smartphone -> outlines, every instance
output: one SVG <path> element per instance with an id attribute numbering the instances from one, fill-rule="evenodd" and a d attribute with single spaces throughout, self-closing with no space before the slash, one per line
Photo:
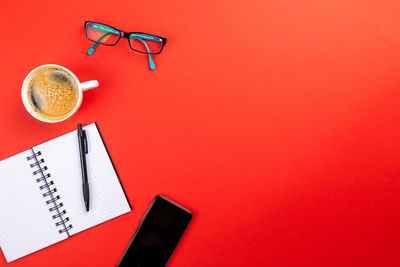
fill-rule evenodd
<path id="1" fill-rule="evenodd" d="M 138 266 L 145 267 L 159 267 L 166 266 L 172 254 L 177 246 L 188 226 L 192 218 L 192 213 L 186 209 L 158 194 L 154 199 L 145 214 L 137 230 L 124 253 L 117 266 L 121 267 L 130 266 L 134 267 Z"/>

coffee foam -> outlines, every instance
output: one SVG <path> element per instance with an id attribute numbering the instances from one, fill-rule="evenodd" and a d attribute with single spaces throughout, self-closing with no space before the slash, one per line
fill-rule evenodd
<path id="1" fill-rule="evenodd" d="M 27 96 L 31 107 L 37 114 L 45 119 L 52 120 L 59 120 L 68 116 L 74 109 L 78 102 L 79 94 L 78 86 L 71 74 L 60 68 L 56 67 L 45 67 L 34 72 L 29 79 L 27 89 Z"/>

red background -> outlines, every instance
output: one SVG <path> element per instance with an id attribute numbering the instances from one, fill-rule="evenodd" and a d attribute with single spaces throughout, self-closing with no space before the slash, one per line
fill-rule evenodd
<path id="1" fill-rule="evenodd" d="M 400 182 L 400 2 L 396 0 L 349 0 L 159 1 L 121 1 L 46 0 L 42 1 L 1 1 L 0 96 L 0 158 L 4 159 L 39 143 L 75 129 L 78 122 L 86 124 L 97 121 L 135 211 L 9 264 L 0 255 L 0 266 L 111 266 L 117 263 L 153 197 L 159 192 L 193 211 L 194 219 L 168 266 L 400 266 L 399 190 Z M 27 73 L 39 65 L 48 63 L 60 64 L 72 70 L 83 81 L 97 78 L 101 87 L 85 93 L 81 109 L 67 121 L 51 125 L 34 120 L 25 110 L 20 99 L 21 84 Z M 104 22 L 126 31 L 143 31 L 167 37 L 169 41 L 161 54 L 154 57 L 157 69 L 150 72 L 146 56 L 130 50 L 125 38 L 115 47 L 99 46 L 91 57 L 85 53 L 92 44 L 84 37 L 84 20 Z"/>

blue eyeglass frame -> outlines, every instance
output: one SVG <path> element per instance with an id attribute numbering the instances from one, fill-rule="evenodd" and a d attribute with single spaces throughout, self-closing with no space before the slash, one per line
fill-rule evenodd
<path id="1" fill-rule="evenodd" d="M 150 69 L 155 70 L 155 64 L 151 56 L 155 54 L 160 54 L 164 47 L 167 41 L 167 39 L 163 37 L 151 34 L 140 32 L 125 32 L 118 29 L 112 26 L 102 23 L 89 21 L 85 21 L 85 30 L 87 39 L 96 43 L 87 51 L 87 55 L 91 55 L 99 44 L 109 46 L 115 46 L 119 41 L 123 37 L 127 38 L 129 45 L 131 49 L 137 52 L 143 53 L 148 55 L 149 59 Z M 108 33 L 104 35 L 97 40 L 94 40 L 88 37 L 88 29 L 89 25 L 100 30 L 108 32 Z M 162 43 L 159 52 L 150 52 L 145 40 L 160 42 Z M 140 41 L 146 46 L 147 52 L 138 50 L 133 48 L 131 43 L 130 38 L 136 39 Z M 110 34 L 118 34 L 118 39 L 112 44 L 108 44 L 100 43 L 102 39 Z"/>

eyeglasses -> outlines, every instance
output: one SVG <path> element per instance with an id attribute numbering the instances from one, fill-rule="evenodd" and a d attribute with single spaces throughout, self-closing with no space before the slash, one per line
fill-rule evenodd
<path id="1" fill-rule="evenodd" d="M 87 51 L 87 55 L 91 55 L 99 44 L 110 46 L 113 46 L 117 44 L 119 40 L 123 37 L 127 38 L 130 48 L 134 51 L 147 54 L 149 59 L 150 69 L 155 70 L 155 64 L 152 58 L 151 54 L 159 54 L 162 50 L 165 45 L 167 40 L 166 38 L 150 34 L 138 32 L 125 32 L 117 29 L 111 26 L 104 24 L 95 22 L 85 21 L 86 38 L 96 43 Z"/>

